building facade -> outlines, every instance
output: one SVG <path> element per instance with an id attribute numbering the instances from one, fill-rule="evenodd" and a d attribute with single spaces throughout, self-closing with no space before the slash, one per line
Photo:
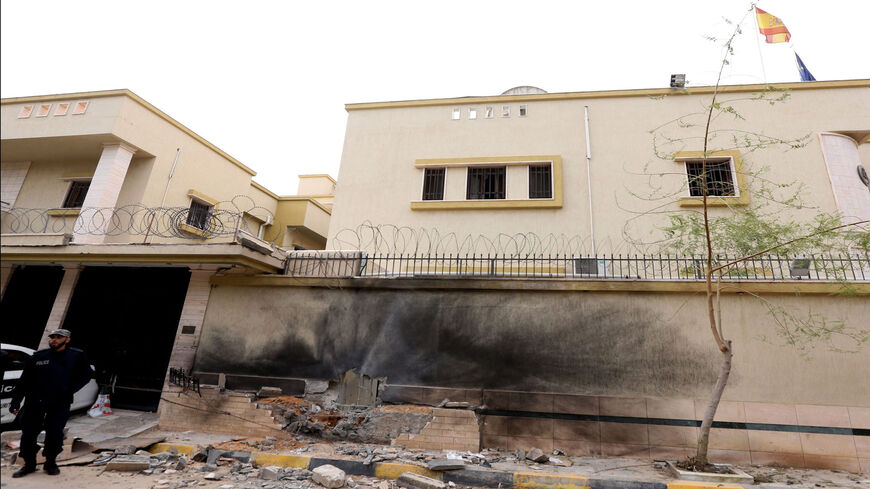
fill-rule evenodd
<path id="1" fill-rule="evenodd" d="M 302 175 L 300 190 L 313 195 L 279 196 L 253 180 L 254 171 L 128 90 L 3 99 L 0 114 L 2 131 L 0 171 L 2 175 L 2 246 L 3 342 L 37 348 L 47 346 L 47 331 L 63 326 L 73 331 L 74 341 L 90 353 L 99 371 L 114 380 L 119 393 L 116 404 L 151 406 L 159 396 L 168 365 L 191 368 L 211 286 L 209 280 L 216 273 L 273 273 L 282 271 L 287 250 L 324 248 L 335 182 L 329 175 Z M 148 331 L 144 336 L 130 331 Z"/>
<path id="2" fill-rule="evenodd" d="M 577 237 L 580 244 L 562 248 L 563 253 L 619 252 L 629 250 L 628 242 L 651 233 L 664 223 L 663 214 L 697 207 L 701 190 L 696 183 L 702 155 L 705 113 L 714 87 L 565 93 L 551 93 L 530 89 L 509 91 L 500 96 L 350 104 L 334 214 L 330 225 L 328 249 L 345 249 L 378 247 L 359 232 L 361 225 L 409 227 L 442 237 L 451 233 L 457 237 L 529 234 Z M 845 221 L 870 219 L 870 193 L 859 172 L 870 159 L 870 80 L 720 87 L 717 101 L 721 104 L 711 126 L 710 157 L 714 216 L 728 208 L 763 204 L 753 196 L 765 182 L 805 184 L 800 193 L 806 207 L 843 215 Z"/>

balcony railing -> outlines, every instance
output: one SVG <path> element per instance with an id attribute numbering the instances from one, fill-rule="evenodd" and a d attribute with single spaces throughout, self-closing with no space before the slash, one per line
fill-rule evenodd
<path id="1" fill-rule="evenodd" d="M 370 255 L 360 251 L 289 252 L 284 274 L 301 277 L 471 278 L 517 278 L 675 280 L 699 281 L 705 279 L 706 261 L 703 257 L 662 255 L 551 256 L 545 255 L 514 256 L 510 255 L 430 255 L 378 254 Z M 733 281 L 774 280 L 859 281 L 870 280 L 870 256 L 863 254 L 841 255 L 820 255 L 795 257 L 766 255 L 753 258 L 728 267 L 714 273 L 714 279 Z M 714 268 L 732 261 L 733 257 L 721 255 L 715 258 Z"/>

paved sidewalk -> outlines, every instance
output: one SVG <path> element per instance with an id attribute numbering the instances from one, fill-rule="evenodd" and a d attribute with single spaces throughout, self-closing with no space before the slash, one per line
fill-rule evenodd
<path id="1" fill-rule="evenodd" d="M 367 451 L 398 448 L 345 442 L 330 442 L 317 438 L 304 437 L 290 438 L 290 448 L 263 448 L 262 438 L 246 438 L 231 434 L 211 434 L 192 432 L 171 432 L 158 430 L 156 414 L 121 410 L 110 416 L 90 418 L 85 414 L 70 418 L 68 435 L 93 443 L 115 438 L 137 437 L 160 438 L 166 440 L 149 448 L 153 454 L 173 449 L 181 453 L 190 453 L 200 448 L 225 444 L 237 445 L 251 452 L 251 460 L 257 464 L 309 469 L 328 464 L 342 468 L 347 474 L 394 480 L 404 472 L 413 472 L 462 486 L 528 489 L 655 489 L 740 488 L 745 486 L 732 483 L 721 484 L 677 481 L 647 460 L 620 458 L 576 457 L 557 456 L 571 461 L 571 467 L 564 467 L 516 460 L 509 452 L 484 452 L 492 467 L 469 464 L 465 469 L 443 472 L 428 471 L 422 458 L 444 457 L 444 453 L 416 450 L 399 450 L 397 459 L 366 464 L 360 454 Z M 870 474 L 853 474 L 841 471 L 783 468 L 760 466 L 738 466 L 762 482 L 747 487 L 816 489 L 822 487 L 838 487 L 858 489 L 870 489 Z M 85 472 L 91 467 L 80 467 L 75 470 Z M 140 487 L 131 481 L 130 487 Z"/>

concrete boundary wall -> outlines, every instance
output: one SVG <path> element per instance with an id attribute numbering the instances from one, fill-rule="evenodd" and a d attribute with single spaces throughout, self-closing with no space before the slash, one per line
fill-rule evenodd
<path id="1" fill-rule="evenodd" d="M 310 279 L 287 277 L 217 277 L 214 285 L 195 362 L 195 370 L 230 374 L 335 379 L 350 368 L 373 377 L 387 377 L 387 384 L 484 393 L 489 392 L 539 393 L 548 399 L 541 408 L 481 403 L 489 409 L 507 411 L 486 419 L 508 419 L 496 429 L 494 420 L 483 428 L 483 446 L 518 444 L 517 436 L 556 441 L 555 418 L 532 419 L 510 411 L 556 414 L 555 397 L 585 396 L 599 400 L 612 398 L 626 413 L 610 415 L 647 418 L 650 402 L 688 410 L 696 421 L 696 401 L 708 398 L 718 371 L 719 358 L 705 321 L 705 302 L 699 284 L 629 281 Z M 799 415 L 814 412 L 820 426 L 864 429 L 870 411 L 870 350 L 841 351 L 856 346 L 837 334 L 802 349 L 789 345 L 765 304 L 751 295 L 760 293 L 771 304 L 795 314 L 823 318 L 829 325 L 842 323 L 851 328 L 862 328 L 870 314 L 870 303 L 865 296 L 832 296 L 838 284 L 779 283 L 730 284 L 722 298 L 725 335 L 734 342 L 735 356 L 731 379 L 723 397 L 723 406 L 742 406 L 745 418 L 732 421 L 753 424 L 746 416 L 753 406 L 770 418 L 770 424 L 801 425 Z M 864 435 L 759 431 L 760 438 L 744 428 L 742 436 L 768 447 L 785 446 L 805 463 L 814 457 L 849 457 L 849 468 L 870 457 Z M 607 433 L 624 432 L 623 445 L 643 445 L 642 451 L 653 456 L 652 447 L 669 447 L 685 453 L 688 428 L 640 423 L 643 436 L 633 437 L 634 423 L 571 419 L 569 425 L 584 424 L 599 436 L 595 450 L 604 453 Z M 684 440 L 676 447 L 654 441 L 659 430 L 662 437 Z M 804 452 L 812 439 L 822 440 L 818 453 Z M 846 425 L 835 420 L 840 412 L 846 412 Z M 858 294 L 867 293 L 868 284 L 858 283 Z M 637 403 L 643 404 L 643 413 L 631 413 Z M 524 429 L 544 424 L 535 434 Z M 510 431 L 510 426 L 523 427 L 524 433 Z M 690 419 L 662 414 L 667 419 Z M 752 456 L 752 444 L 743 450 Z"/>

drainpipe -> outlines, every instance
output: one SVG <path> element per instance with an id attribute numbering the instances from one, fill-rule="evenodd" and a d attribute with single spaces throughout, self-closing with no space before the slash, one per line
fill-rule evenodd
<path id="1" fill-rule="evenodd" d="M 160 207 L 161 209 L 165 204 L 165 200 L 166 200 L 171 181 L 177 166 L 182 149 L 180 146 L 177 150 L 174 161 L 169 174 L 167 182 L 161 202 Z M 153 224 L 155 217 L 156 216 L 152 213 L 151 219 L 149 223 L 143 243 L 147 243 L 149 238 L 150 230 Z"/>
<path id="2" fill-rule="evenodd" d="M 590 235 L 592 247 L 592 252 L 593 256 L 597 257 L 594 233 L 592 198 L 591 171 L 591 144 L 589 124 L 589 107 L 587 104 L 584 108 L 585 133 L 586 143 L 586 158 L 587 180 L 587 188 L 589 212 L 589 219 Z"/>

